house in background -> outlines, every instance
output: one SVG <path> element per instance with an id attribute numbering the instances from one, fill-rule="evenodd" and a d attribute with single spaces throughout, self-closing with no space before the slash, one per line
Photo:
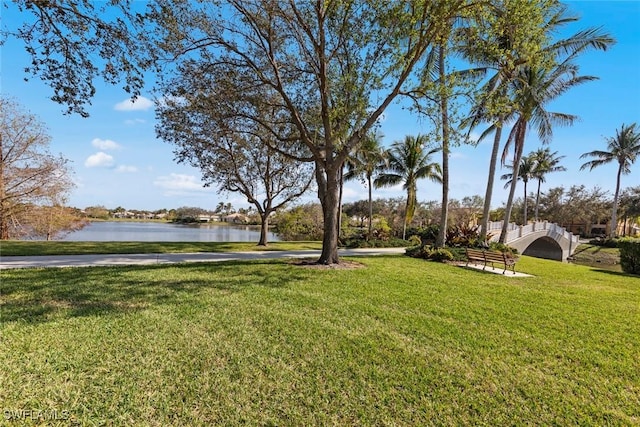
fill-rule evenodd
<path id="1" fill-rule="evenodd" d="M 225 216 L 221 219 L 225 222 L 236 224 L 245 224 L 249 222 L 249 218 L 245 215 L 238 213 L 234 213 Z"/>

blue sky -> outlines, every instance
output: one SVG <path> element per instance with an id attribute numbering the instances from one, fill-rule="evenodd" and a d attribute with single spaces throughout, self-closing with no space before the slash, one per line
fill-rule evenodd
<path id="1" fill-rule="evenodd" d="M 150 93 L 146 93 L 132 105 L 126 93 L 117 87 L 97 85 L 97 93 L 89 108 L 90 118 L 63 115 L 63 107 L 51 101 L 52 90 L 33 77 L 25 83 L 23 69 L 30 62 L 20 41 L 9 39 L 2 48 L 1 89 L 3 95 L 11 96 L 48 126 L 52 139 L 50 152 L 59 153 L 71 160 L 77 186 L 70 196 L 69 204 L 81 208 L 97 205 L 151 210 L 184 206 L 197 206 L 213 210 L 219 201 L 230 202 L 236 207 L 247 206 L 245 199 L 235 194 L 218 194 L 216 188 L 203 188 L 198 169 L 175 163 L 172 146 L 156 138 L 154 130 L 154 111 Z M 563 163 L 567 171 L 550 175 L 542 189 L 583 184 L 588 188 L 599 186 L 613 194 L 617 164 L 611 164 L 590 172 L 578 170 L 583 162 L 579 157 L 583 152 L 606 148 L 605 137 L 613 136 L 622 124 L 640 123 L 640 1 L 569 1 L 569 7 L 583 19 L 570 28 L 575 31 L 588 26 L 602 26 L 615 37 L 618 43 L 606 52 L 590 52 L 580 57 L 581 74 L 598 76 L 599 80 L 574 88 L 550 106 L 550 110 L 578 115 L 581 119 L 572 127 L 555 129 L 550 148 L 565 156 Z M 451 180 L 450 197 L 460 199 L 466 196 L 484 195 L 491 141 L 486 141 L 475 147 L 463 146 L 453 149 L 450 162 Z M 386 146 L 409 135 L 428 132 L 428 125 L 396 104 L 387 109 L 381 131 Z M 422 201 L 440 199 L 440 186 L 425 181 L 418 185 L 418 199 Z M 2 2 L 10 6 L 1 10 L 3 27 L 24 21 L 11 2 Z M 345 201 L 352 201 L 367 198 L 367 190 L 356 181 L 346 186 Z M 632 168 L 632 173 L 622 177 L 622 187 L 640 185 L 640 160 Z M 493 206 L 501 206 L 508 194 L 500 181 L 495 185 Z M 404 195 L 400 187 L 374 190 L 374 197 L 400 197 Z M 526 141 L 525 154 L 541 146 L 532 131 Z M 315 194 L 310 194 L 307 200 L 315 200 Z M 517 195 L 523 194 L 520 186 Z"/>

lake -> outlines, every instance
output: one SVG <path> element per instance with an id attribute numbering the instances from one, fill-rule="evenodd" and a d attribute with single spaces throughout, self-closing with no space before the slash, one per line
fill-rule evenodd
<path id="1" fill-rule="evenodd" d="M 163 241 L 174 242 L 259 242 L 260 230 L 257 226 L 234 225 L 224 224 L 199 224 L 193 225 L 151 222 L 110 222 L 92 222 L 82 229 L 68 234 L 61 240 L 68 241 L 121 241 L 154 242 Z M 274 233 L 268 232 L 268 241 L 280 241 Z"/>

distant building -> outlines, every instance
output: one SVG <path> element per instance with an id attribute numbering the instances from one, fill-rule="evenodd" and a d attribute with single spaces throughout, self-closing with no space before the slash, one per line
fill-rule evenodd
<path id="1" fill-rule="evenodd" d="M 224 222 L 232 223 L 237 224 L 245 224 L 249 222 L 249 218 L 245 215 L 238 213 L 233 213 L 235 214 L 230 214 L 225 216 L 222 218 Z"/>
<path id="2" fill-rule="evenodd" d="M 215 222 L 216 222 L 220 221 L 220 217 L 217 215 L 200 214 L 197 218 L 198 221 L 202 223 Z"/>

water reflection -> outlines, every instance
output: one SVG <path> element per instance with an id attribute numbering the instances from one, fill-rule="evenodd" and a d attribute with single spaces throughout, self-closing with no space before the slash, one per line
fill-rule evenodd
<path id="1" fill-rule="evenodd" d="M 214 225 L 208 224 L 188 225 L 168 223 L 144 222 L 92 222 L 83 229 L 69 234 L 62 239 L 68 241 L 135 241 L 150 242 L 154 241 L 183 242 L 258 242 L 260 235 L 259 227 L 254 226 L 219 224 Z M 269 241 L 279 241 L 275 234 L 270 232 L 267 237 Z"/>

